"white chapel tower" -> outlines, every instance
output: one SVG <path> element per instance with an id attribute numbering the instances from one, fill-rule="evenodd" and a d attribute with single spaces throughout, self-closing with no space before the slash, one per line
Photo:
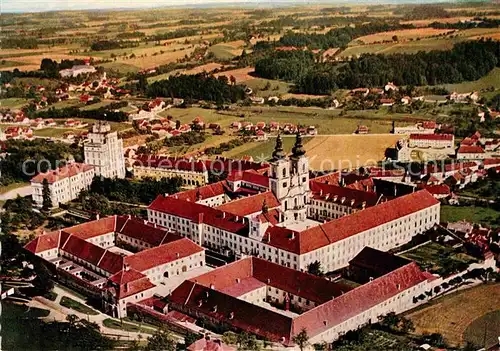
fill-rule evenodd
<path id="1" fill-rule="evenodd" d="M 271 162 L 271 175 L 270 179 L 271 189 L 281 204 L 281 209 L 285 215 L 284 221 L 294 220 L 298 221 L 305 220 L 307 215 L 307 206 L 310 194 L 309 185 L 309 169 L 308 160 L 305 153 L 299 132 L 296 137 L 296 141 L 292 151 L 292 155 L 288 159 L 283 149 L 281 136 L 278 135 L 275 148 Z"/>

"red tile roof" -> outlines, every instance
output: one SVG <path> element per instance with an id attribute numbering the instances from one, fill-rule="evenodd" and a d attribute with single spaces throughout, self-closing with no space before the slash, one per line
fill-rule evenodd
<path id="1" fill-rule="evenodd" d="M 195 254 L 204 251 L 204 249 L 187 238 L 183 238 L 154 248 L 144 250 L 125 258 L 124 262 L 134 269 L 140 272 L 146 271 L 154 267 L 166 264 Z"/>
<path id="2" fill-rule="evenodd" d="M 482 147 L 480 146 L 460 146 L 459 150 L 458 151 L 459 154 L 464 153 L 462 154 L 473 153 L 484 153 L 484 151 Z"/>
<path id="3" fill-rule="evenodd" d="M 113 233 L 116 231 L 117 216 L 112 216 L 103 218 L 64 229 L 64 231 L 84 240 L 103 235 Z"/>
<path id="4" fill-rule="evenodd" d="M 198 195 L 202 199 L 207 199 L 213 197 L 222 195 L 226 192 L 225 181 L 219 182 L 199 187 L 172 195 L 173 197 L 184 200 L 194 202 L 198 201 Z"/>
<path id="5" fill-rule="evenodd" d="M 451 191 L 448 185 L 444 184 L 437 184 L 435 185 L 425 185 L 423 188 L 433 195 L 450 195 L 451 193 Z"/>
<path id="6" fill-rule="evenodd" d="M 164 197 L 160 195 L 149 205 L 148 209 L 177 216 L 188 219 L 196 223 L 204 223 L 233 233 L 237 233 L 245 235 L 248 234 L 248 225 L 244 223 L 242 217 L 237 220 L 236 216 L 204 205 L 177 199 L 173 196 Z"/>
<path id="7" fill-rule="evenodd" d="M 329 202 L 342 203 L 346 206 L 354 208 L 358 208 L 363 206 L 363 204 L 367 207 L 376 205 L 379 200 L 379 195 L 373 192 L 362 191 L 344 187 L 311 181 L 310 184 L 310 188 L 313 193 L 313 198 L 315 199 Z M 345 202 L 341 202 L 343 198 Z M 354 199 L 354 203 L 350 202 Z"/>
<path id="8" fill-rule="evenodd" d="M 443 141 L 441 140 L 448 141 L 452 141 L 454 137 L 452 134 L 410 134 L 410 139 L 413 140 L 428 140 Z"/>
<path id="9" fill-rule="evenodd" d="M 90 165 L 82 163 L 72 163 L 62 167 L 56 170 L 48 171 L 50 172 L 41 173 L 31 179 L 31 182 L 36 183 L 42 183 L 44 179 L 47 179 L 48 183 L 52 184 L 57 181 L 71 177 L 72 177 L 78 174 L 92 170 L 94 167 Z"/>
<path id="10" fill-rule="evenodd" d="M 110 277 L 106 288 L 113 291 L 118 300 L 131 296 L 150 289 L 156 286 L 151 283 L 148 277 L 143 274 L 132 269 L 127 270 L 123 270 Z"/>
<path id="11" fill-rule="evenodd" d="M 153 225 L 149 224 L 145 221 L 133 218 L 127 218 L 121 226 L 117 226 L 116 231 L 121 234 L 131 238 L 137 239 L 147 243 L 153 246 L 156 246 L 178 240 L 182 238 L 180 235 L 166 231 L 166 229 L 158 228 Z"/>
<path id="12" fill-rule="evenodd" d="M 261 211 L 264 201 L 269 209 L 274 209 L 280 207 L 280 203 L 272 191 L 268 191 L 266 192 L 229 202 L 220 206 L 216 207 L 219 210 L 231 213 L 235 215 L 242 216 L 247 216 Z"/>
<path id="13" fill-rule="evenodd" d="M 60 235 L 60 231 L 53 232 L 47 233 L 36 238 L 25 245 L 24 248 L 29 251 L 36 254 L 42 252 L 49 250 L 58 248 L 59 246 Z"/>
<path id="14" fill-rule="evenodd" d="M 429 207 L 440 204 L 427 190 L 422 190 L 417 192 L 397 198 L 334 220 L 317 226 L 312 227 L 301 232 L 297 232 L 281 227 L 269 227 L 265 234 L 263 240 L 273 246 L 298 254 L 303 254 L 342 240 L 394 220 Z"/>
<path id="15" fill-rule="evenodd" d="M 106 250 L 102 248 L 75 236 L 71 235 L 61 248 L 62 250 L 87 262 L 95 266 L 97 266 L 104 254 Z"/>
<path id="16" fill-rule="evenodd" d="M 197 316 L 204 315 L 224 323 L 229 324 L 238 329 L 264 337 L 272 341 L 281 341 L 282 337 L 289 341 L 292 324 L 292 318 L 223 293 L 198 284 L 190 280 L 186 280 L 177 288 L 172 293 L 169 297 L 169 301 L 173 307 L 182 311 L 196 311 Z"/>

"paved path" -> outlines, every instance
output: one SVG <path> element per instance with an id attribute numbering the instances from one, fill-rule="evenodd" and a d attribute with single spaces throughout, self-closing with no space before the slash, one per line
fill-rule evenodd
<path id="1" fill-rule="evenodd" d="M 28 196 L 32 194 L 31 186 L 27 185 L 19 188 L 13 189 L 4 193 L 0 194 L 0 201 L 3 201 L 16 198 L 19 194 L 22 197 Z"/>

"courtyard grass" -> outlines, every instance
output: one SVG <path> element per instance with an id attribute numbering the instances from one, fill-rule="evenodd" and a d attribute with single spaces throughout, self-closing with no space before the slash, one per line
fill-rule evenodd
<path id="1" fill-rule="evenodd" d="M 2 186 L 0 186 L 0 194 L 3 194 L 10 191 L 30 185 L 30 183 L 24 182 L 16 182 L 8 185 Z"/>
<path id="2" fill-rule="evenodd" d="M 103 325 L 106 327 L 113 329 L 122 330 L 130 332 L 143 333 L 150 334 L 154 334 L 155 330 L 149 327 L 145 327 L 145 325 L 140 326 L 135 324 L 121 322 L 118 320 L 108 318 L 103 321 Z"/>
<path id="3" fill-rule="evenodd" d="M 93 315 L 97 315 L 100 313 L 93 309 L 81 303 L 66 296 L 62 296 L 60 303 L 61 306 L 72 309 L 83 314 Z"/>

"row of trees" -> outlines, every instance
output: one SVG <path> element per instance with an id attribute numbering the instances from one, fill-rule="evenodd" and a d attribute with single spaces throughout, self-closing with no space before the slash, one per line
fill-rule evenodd
<path id="1" fill-rule="evenodd" d="M 48 109 L 36 112 L 32 112 L 32 116 L 29 117 L 38 118 L 45 118 L 43 119 L 51 118 L 55 119 L 78 118 L 85 118 L 117 122 L 121 122 L 128 121 L 128 114 L 124 112 L 120 111 L 109 110 L 108 107 L 102 107 L 97 109 L 89 110 L 81 110 L 76 107 L 69 107 L 58 109 L 52 107 Z M 114 106 L 120 106 L 124 103 L 119 103 Z"/>
<path id="2" fill-rule="evenodd" d="M 96 41 L 91 44 L 90 49 L 93 51 L 98 51 L 111 50 L 125 48 L 135 47 L 139 46 L 139 43 L 135 41 L 130 41 L 118 40 L 120 41 L 112 40 L 99 40 L 101 41 Z"/>
<path id="3" fill-rule="evenodd" d="M 221 104 L 231 102 L 233 103 L 243 99 L 245 95 L 244 89 L 241 85 L 229 84 L 229 79 L 224 76 L 216 77 L 203 72 L 195 75 L 180 75 L 171 77 L 167 80 L 161 80 L 146 86 L 146 95 L 151 98 L 160 97 L 171 97 L 182 98 L 191 101 L 202 100 L 215 102 Z"/>
<path id="4" fill-rule="evenodd" d="M 83 162 L 83 151 L 81 147 L 55 142 L 49 144 L 46 140 L 36 139 L 31 141 L 27 140 L 8 140 L 6 143 L 6 156 L 0 160 L 0 170 L 1 174 L 0 181 L 0 185 L 8 185 L 17 181 L 28 181 L 36 174 L 45 172 L 51 169 L 55 169 L 65 163 L 65 160 L 73 159 L 77 162 Z"/>
<path id="5" fill-rule="evenodd" d="M 98 177 L 95 177 L 90 188 L 89 193 L 95 193 L 103 195 L 110 200 L 128 203 L 134 203 L 149 204 L 156 198 L 158 194 L 172 194 L 176 193 L 180 190 L 182 183 L 182 179 L 176 178 L 156 180 L 152 178 L 146 178 L 141 181 L 131 181 L 127 179 L 114 179 Z"/>
<path id="6" fill-rule="evenodd" d="M 346 47 L 349 42 L 356 38 L 371 34 L 388 31 L 414 28 L 414 26 L 405 24 L 381 22 L 374 22 L 371 23 L 354 27 L 348 26 L 341 28 L 331 30 L 325 34 L 312 33 L 312 34 L 289 32 L 280 38 L 279 43 L 281 45 L 299 47 L 303 47 L 307 46 L 310 49 L 325 49 L 337 47 Z"/>

